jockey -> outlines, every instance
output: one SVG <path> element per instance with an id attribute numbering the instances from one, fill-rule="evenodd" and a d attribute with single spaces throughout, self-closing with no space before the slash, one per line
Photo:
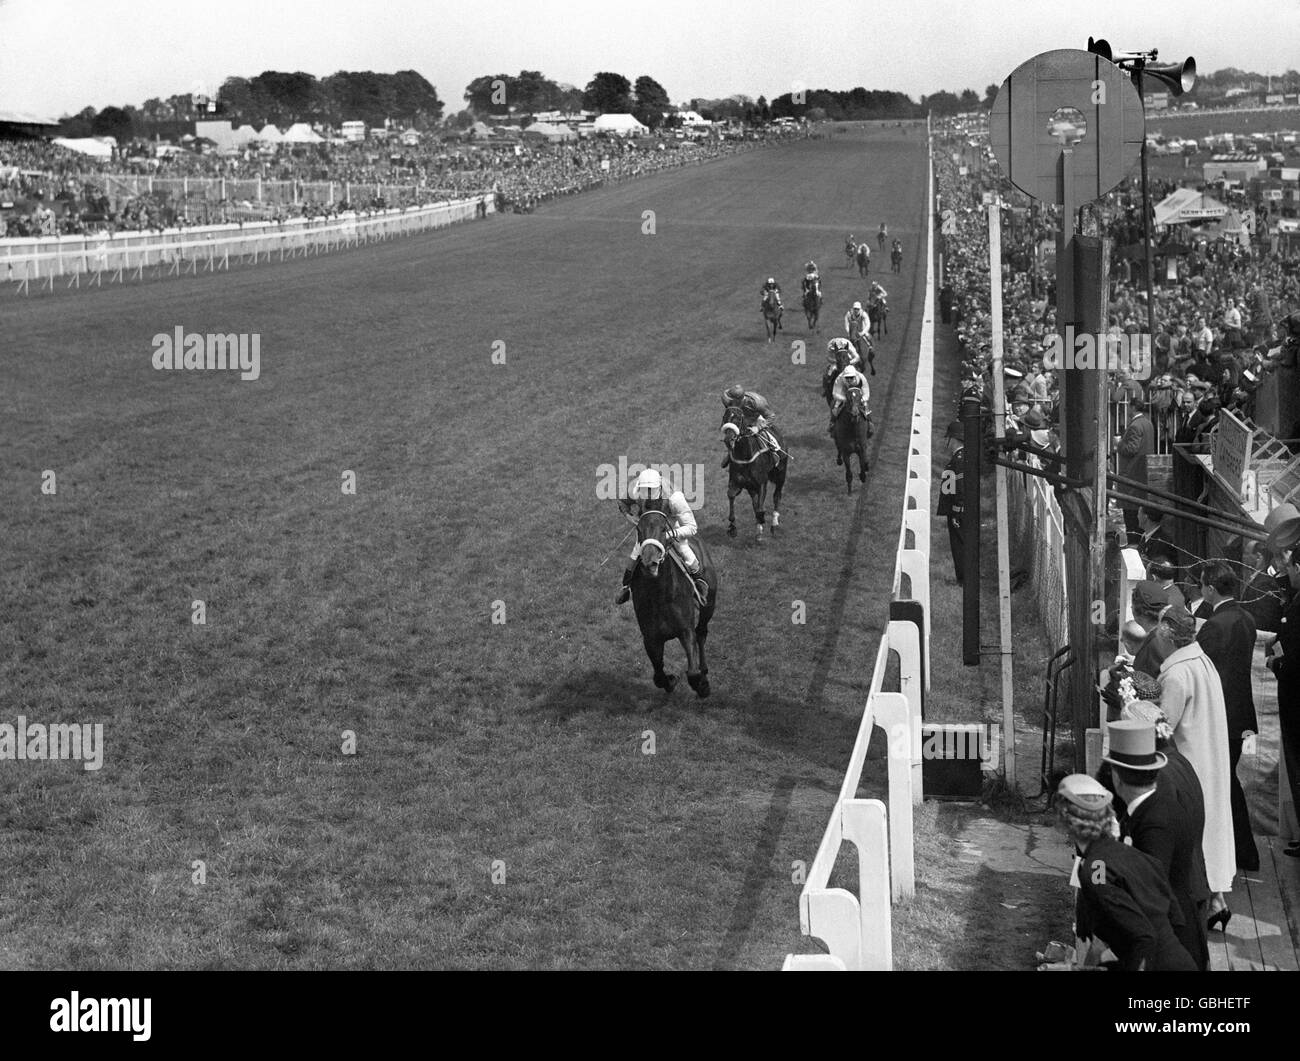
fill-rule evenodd
<path id="1" fill-rule="evenodd" d="M 848 233 L 846 240 L 846 252 L 850 250 L 856 251 L 857 243 L 855 236 L 851 233 Z"/>
<path id="2" fill-rule="evenodd" d="M 774 278 L 769 277 L 763 285 L 760 292 L 760 309 L 765 303 L 769 292 L 774 293 L 775 303 L 778 308 L 782 306 L 780 285 L 776 282 Z"/>
<path id="3" fill-rule="evenodd" d="M 633 486 L 631 499 L 619 502 L 619 508 L 631 517 L 637 518 L 649 509 L 663 512 L 671 518 L 674 527 L 666 536 L 669 540 L 661 544 L 673 548 L 694 580 L 701 597 L 707 599 L 708 589 L 700 559 L 687 541 L 697 535 L 697 523 L 688 503 L 681 491 L 673 491 L 666 496 L 660 472 L 651 468 L 642 471 Z M 631 595 L 631 579 L 639 559 L 642 545 L 639 541 L 633 550 L 623 577 L 622 586 L 616 598 L 616 604 L 620 605 L 627 602 Z"/>
<path id="4" fill-rule="evenodd" d="M 836 379 L 832 393 L 834 403 L 831 412 L 828 431 L 833 434 L 835 421 L 848 397 L 848 391 L 854 387 L 860 387 L 862 391 L 864 402 L 869 400 L 870 394 L 869 385 L 865 376 L 856 368 L 850 364 L 843 369 Z"/>
<path id="5" fill-rule="evenodd" d="M 820 283 L 820 276 L 815 262 L 809 261 L 806 266 L 805 275 L 802 281 L 803 293 L 806 295 L 813 292 L 819 299 L 821 298 Z"/>
<path id="6" fill-rule="evenodd" d="M 883 287 L 877 281 L 873 281 L 869 290 L 869 301 L 874 305 L 885 303 L 887 302 L 887 293 Z"/>
<path id="7" fill-rule="evenodd" d="M 878 241 L 880 246 L 883 247 L 888 237 L 888 228 L 886 223 L 882 222 L 879 227 L 878 234 Z"/>
<path id="8" fill-rule="evenodd" d="M 829 375 L 832 364 L 837 372 L 847 364 L 851 364 L 861 369 L 861 359 L 855 347 L 849 339 L 842 337 L 836 337 L 829 341 L 827 346 L 828 366 L 827 371 Z"/>
<path id="9" fill-rule="evenodd" d="M 855 301 L 851 309 L 845 315 L 845 327 L 849 338 L 855 345 L 862 336 L 870 334 L 870 318 L 860 301 Z"/>
<path id="10" fill-rule="evenodd" d="M 738 383 L 727 389 L 722 396 L 724 411 L 739 407 L 746 432 L 757 436 L 762 443 L 780 456 L 784 453 L 779 443 L 769 428 L 776 418 L 766 400 L 756 392 L 747 391 Z M 726 468 L 730 462 L 730 453 L 722 460 L 721 467 Z"/>

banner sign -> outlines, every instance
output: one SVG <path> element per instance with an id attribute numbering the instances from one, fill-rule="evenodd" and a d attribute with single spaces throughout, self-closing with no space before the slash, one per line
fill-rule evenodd
<path id="1" fill-rule="evenodd" d="M 1253 434 L 1250 428 L 1228 410 L 1221 410 L 1212 448 L 1212 469 L 1235 494 L 1239 500 L 1244 499 L 1244 476 L 1250 462 Z"/>

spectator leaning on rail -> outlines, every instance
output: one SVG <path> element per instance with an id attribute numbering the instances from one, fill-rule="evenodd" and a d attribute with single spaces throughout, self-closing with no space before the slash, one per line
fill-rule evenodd
<path id="1" fill-rule="evenodd" d="M 1175 935 L 1173 920 L 1182 916 L 1160 862 L 1116 839 L 1117 826 L 1112 805 L 1113 796 L 1096 779 L 1077 773 L 1063 778 L 1056 792 L 1057 816 L 1076 848 L 1076 858 L 1070 884 L 1080 890 L 1076 903 L 1076 935 L 1091 946 L 1085 965 L 1102 964 L 1106 949 L 1113 953 L 1116 961 L 1106 966 L 1123 971 L 1195 971 L 1196 964 Z"/>

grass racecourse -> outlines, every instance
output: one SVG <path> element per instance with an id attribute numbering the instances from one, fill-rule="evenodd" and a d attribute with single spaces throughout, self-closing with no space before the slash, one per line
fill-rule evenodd
<path id="1" fill-rule="evenodd" d="M 0 761 L 0 968 L 778 968 L 786 952 L 813 949 L 798 933 L 796 862 L 811 863 L 846 766 L 885 615 L 897 538 L 924 284 L 925 150 L 921 131 L 882 128 L 766 150 L 553 202 L 539 210 L 314 259 L 29 299 L 0 291 L 0 421 L 3 425 L 4 554 L 0 577 L 0 721 L 103 723 L 103 768 L 89 772 L 76 762 Z M 621 460 L 700 466 L 700 529 L 721 574 L 720 602 L 709 640 L 712 698 L 655 690 L 631 609 L 612 605 L 627 551 L 624 520 L 597 492 L 602 468 Z M 904 242 L 903 274 L 872 261 L 894 309 L 872 384 L 877 423 L 869 482 L 847 497 L 818 387 L 826 343 L 867 284 L 843 263 L 845 231 L 873 237 L 881 220 Z M 794 456 L 777 536 L 757 546 L 747 499 L 736 504 L 740 538 L 727 538 L 719 393 L 735 381 L 762 392 L 774 406 Z M 259 334 L 261 377 L 153 369 L 153 335 L 176 329 Z M 899 965 L 928 967 L 925 888 L 894 937 Z M 798 279 L 809 256 L 821 265 L 826 301 L 821 336 L 809 336 L 797 304 Z M 789 309 L 780 342 L 765 343 L 757 290 L 769 273 L 781 279 Z M 918 837 L 918 878 L 945 856 Z M 865 796 L 883 794 L 884 760 L 869 764 Z M 791 341 L 809 340 L 806 363 L 793 363 Z M 57 494 L 41 493 L 44 471 L 56 473 Z M 669 671 L 685 670 L 674 644 Z"/>

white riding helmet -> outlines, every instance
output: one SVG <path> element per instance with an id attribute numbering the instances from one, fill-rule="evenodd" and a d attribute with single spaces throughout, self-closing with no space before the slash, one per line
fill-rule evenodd
<path id="1" fill-rule="evenodd" d="M 862 305 L 860 301 L 855 301 L 851 309 L 858 311 L 862 310 Z"/>
<path id="2" fill-rule="evenodd" d="M 640 473 L 633 487 L 633 494 L 638 497 L 642 496 L 642 491 L 654 491 L 653 495 L 647 496 L 657 496 L 662 490 L 662 480 L 659 472 L 652 468 L 647 468 Z"/>
<path id="3" fill-rule="evenodd" d="M 775 284 L 775 280 L 773 277 L 769 277 L 766 282 L 769 286 Z"/>

